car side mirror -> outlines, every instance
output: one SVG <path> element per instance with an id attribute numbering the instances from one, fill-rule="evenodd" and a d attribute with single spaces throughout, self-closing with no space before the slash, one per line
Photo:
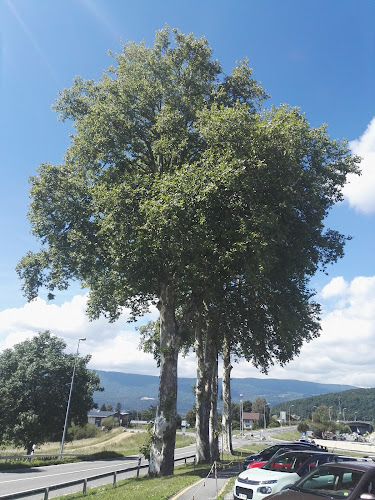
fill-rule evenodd
<path id="1" fill-rule="evenodd" d="M 359 498 L 361 499 L 359 500 L 375 500 L 375 495 L 371 493 L 362 493 Z"/>

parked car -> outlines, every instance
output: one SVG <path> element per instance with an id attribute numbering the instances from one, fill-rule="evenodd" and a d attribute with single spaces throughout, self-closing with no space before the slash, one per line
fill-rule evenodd
<path id="1" fill-rule="evenodd" d="M 254 461 L 249 463 L 247 467 L 247 469 L 257 468 L 261 467 L 267 463 L 268 461 L 269 460 L 265 460 L 261 461 Z M 293 449 L 281 447 L 282 448 L 279 448 L 271 458 L 274 460 L 276 456 L 277 456 L 286 452 L 287 451 L 293 451 Z M 314 450 L 312 451 L 316 451 L 318 450 Z M 298 451 L 298 446 L 297 449 Z M 324 450 L 319 450 L 322 451 Z"/>
<path id="2" fill-rule="evenodd" d="M 249 464 L 253 462 L 267 462 L 274 454 L 280 450 L 286 451 L 289 450 L 306 450 L 323 451 L 327 451 L 327 448 L 319 446 L 313 443 L 297 442 L 286 442 L 273 445 L 264 449 L 258 453 L 252 454 L 244 458 L 243 469 L 246 470 Z"/>
<path id="3" fill-rule="evenodd" d="M 277 454 L 269 460 L 266 464 L 259 468 L 248 469 L 240 473 L 235 482 L 233 493 L 234 500 L 261 500 L 272 493 L 278 492 L 283 489 L 290 487 L 298 480 L 312 469 L 323 463 L 337 461 L 335 462 L 353 460 L 353 457 L 349 457 L 332 453 L 310 450 L 298 451 L 289 451 L 281 454 Z"/>
<path id="4" fill-rule="evenodd" d="M 288 489 L 265 497 L 268 500 L 319 500 L 319 498 L 329 499 L 362 500 L 375 500 L 375 463 L 370 461 L 366 462 L 352 461 L 338 463 L 327 463 L 316 468 L 310 472 Z"/>
<path id="5" fill-rule="evenodd" d="M 312 439 L 308 437 L 306 438 L 299 438 L 294 441 L 300 443 L 315 444 L 315 441 Z"/>
<path id="6" fill-rule="evenodd" d="M 246 470 L 254 468 L 258 468 L 266 464 L 268 462 L 266 461 L 254 461 L 249 463 Z"/>

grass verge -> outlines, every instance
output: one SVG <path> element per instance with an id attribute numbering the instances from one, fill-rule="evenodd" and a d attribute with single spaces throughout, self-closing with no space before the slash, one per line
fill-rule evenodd
<path id="1" fill-rule="evenodd" d="M 293 441 L 296 439 L 302 438 L 301 437 L 301 432 L 300 432 L 296 430 L 289 430 L 291 431 L 280 432 L 279 434 L 275 434 L 274 433 L 273 438 L 287 441 Z"/>
<path id="2" fill-rule="evenodd" d="M 137 500 L 166 500 L 170 498 L 181 490 L 202 478 L 206 477 L 210 469 L 208 465 L 196 465 L 194 470 L 194 464 L 188 464 L 174 468 L 174 476 L 166 476 L 158 478 L 151 478 L 147 476 L 142 476 L 138 479 L 127 479 L 122 481 L 118 481 L 115 488 L 111 485 L 103 486 L 87 490 L 85 497 L 96 498 L 102 500 L 122 500 L 126 499 Z M 83 493 L 76 493 L 55 498 L 58 500 L 69 500 L 78 499 L 83 497 Z"/>
<path id="3" fill-rule="evenodd" d="M 113 429 L 112 431 L 105 433 L 95 438 L 78 440 L 66 444 L 63 452 L 81 455 L 80 457 L 66 457 L 61 461 L 56 458 L 43 458 L 43 454 L 48 455 L 58 454 L 60 449 L 60 443 L 47 443 L 37 448 L 35 455 L 32 459 L 32 463 L 29 459 L 24 460 L 21 455 L 19 450 L 8 448 L 0 450 L 2 456 L 15 456 L 19 455 L 19 458 L 5 462 L 0 461 L 0 470 L 7 470 L 19 468 L 26 468 L 87 460 L 93 460 L 109 458 L 116 458 L 131 455 L 137 455 L 141 446 L 147 438 L 146 432 L 124 432 L 120 429 Z M 183 436 L 178 434 L 176 437 L 176 448 L 180 448 L 195 443 L 195 435 Z"/>

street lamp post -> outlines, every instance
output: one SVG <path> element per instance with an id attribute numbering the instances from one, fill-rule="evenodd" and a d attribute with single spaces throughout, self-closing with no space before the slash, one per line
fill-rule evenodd
<path id="1" fill-rule="evenodd" d="M 71 382 L 69 396 L 66 411 L 64 426 L 61 444 L 60 455 L 60 459 L 61 459 L 63 452 L 64 444 L 66 433 L 68 420 L 68 416 L 70 407 L 71 398 L 73 386 L 75 374 L 77 361 L 79 352 L 79 347 L 80 341 L 84 341 L 87 339 L 85 338 L 79 338 L 78 341 L 77 351 L 75 357 L 74 365 L 73 370 Z"/>
<path id="2" fill-rule="evenodd" d="M 345 410 L 348 408 L 343 408 L 343 420 L 345 423 Z"/>
<path id="3" fill-rule="evenodd" d="M 240 394 L 241 399 L 240 402 L 240 434 L 242 437 L 243 431 L 243 399 L 242 401 L 243 394 Z"/>
<path id="4" fill-rule="evenodd" d="M 312 409 L 312 415 L 311 413 L 312 417 L 312 423 L 313 421 L 313 417 L 314 409 L 317 408 L 315 404 Z"/>
<path id="5" fill-rule="evenodd" d="M 265 410 L 268 405 L 268 403 L 265 403 L 264 408 L 263 417 L 264 415 L 264 432 L 266 428 L 266 412 Z"/>

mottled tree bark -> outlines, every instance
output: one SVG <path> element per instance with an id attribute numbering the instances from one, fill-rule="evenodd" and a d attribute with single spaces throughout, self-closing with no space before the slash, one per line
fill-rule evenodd
<path id="1" fill-rule="evenodd" d="M 149 472 L 150 476 L 163 476 L 173 474 L 174 468 L 174 454 L 176 434 L 176 422 L 177 382 L 177 367 L 179 347 L 179 337 L 176 330 L 174 287 L 167 283 L 162 285 L 159 304 L 160 316 L 160 352 L 161 356 L 159 389 L 158 398 L 158 403 L 151 444 Z"/>
<path id="2" fill-rule="evenodd" d="M 211 403 L 209 425 L 209 432 L 210 454 L 211 462 L 215 461 L 220 459 L 218 438 L 219 434 L 218 429 L 217 408 L 218 388 L 218 356 L 216 344 L 212 339 L 211 357 L 214 358 L 211 374 Z"/>
<path id="3" fill-rule="evenodd" d="M 210 461 L 209 432 L 209 418 L 211 397 L 210 396 L 211 386 L 209 378 L 207 377 L 208 369 L 206 364 L 205 347 L 205 342 L 203 341 L 201 317 L 199 317 L 196 323 L 195 330 L 195 342 L 194 347 L 196 356 L 197 370 L 196 397 L 196 459 L 197 463 L 206 463 Z"/>
<path id="4" fill-rule="evenodd" d="M 202 326 L 200 320 L 196 324 L 195 349 L 197 364 L 196 408 L 196 435 L 197 445 L 196 458 L 197 462 L 210 462 L 217 459 L 219 455 L 218 443 L 217 416 L 218 355 L 214 325 L 210 324 L 205 328 L 205 335 L 202 334 Z"/>
<path id="5" fill-rule="evenodd" d="M 223 407 L 222 416 L 223 450 L 231 453 L 233 452 L 232 439 L 232 426 L 231 403 L 230 375 L 232 368 L 230 356 L 230 347 L 227 339 L 225 336 L 223 344 L 223 365 L 222 388 Z"/>

